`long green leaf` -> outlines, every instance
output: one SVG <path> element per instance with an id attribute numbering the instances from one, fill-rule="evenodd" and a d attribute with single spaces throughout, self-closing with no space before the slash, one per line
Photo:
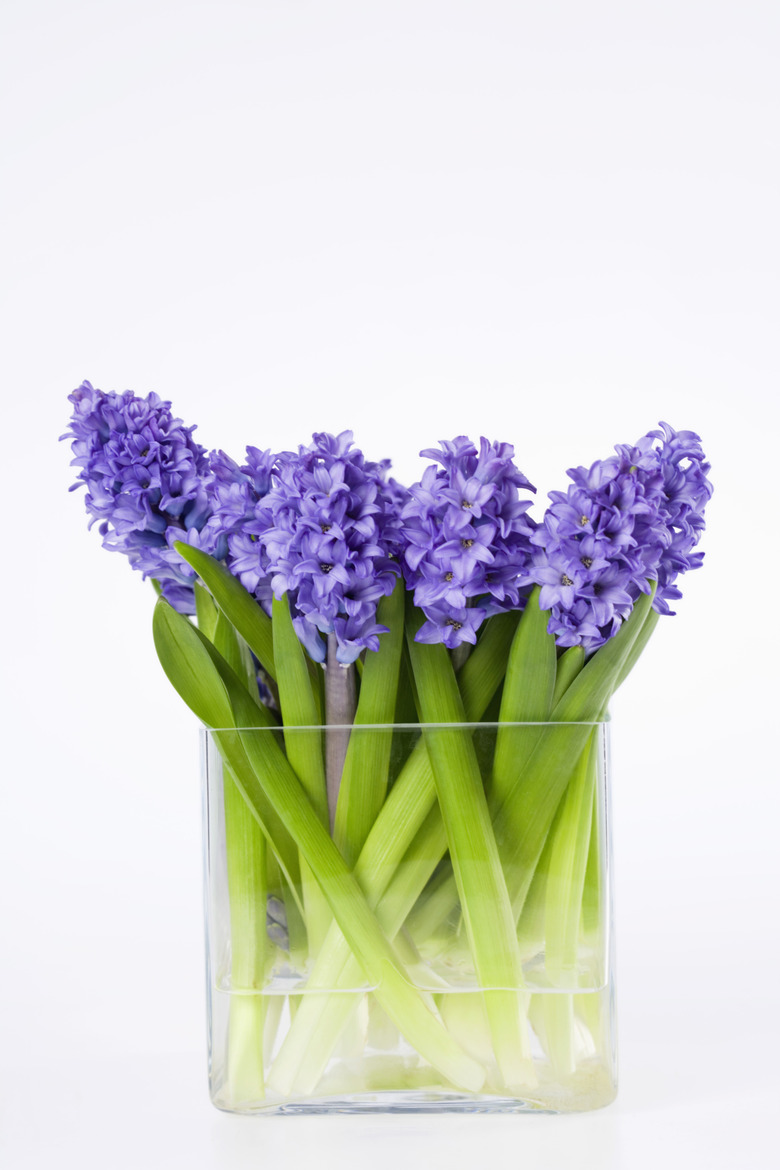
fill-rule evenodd
<path id="1" fill-rule="evenodd" d="M 655 630 L 661 615 L 653 609 L 649 614 L 643 626 L 622 666 L 615 687 L 615 691 L 620 687 L 633 669 Z"/>
<path id="2" fill-rule="evenodd" d="M 327 824 L 328 815 L 321 733 L 317 730 L 318 724 L 318 709 L 309 677 L 304 650 L 293 628 L 288 598 L 285 594 L 281 599 L 274 599 L 272 605 L 272 625 L 279 697 L 285 731 L 285 743 L 288 758 L 322 823 Z M 297 730 L 301 727 L 311 729 L 304 732 Z"/>
<path id="3" fill-rule="evenodd" d="M 520 616 L 517 611 L 509 611 L 491 616 L 485 623 L 476 647 L 456 675 L 467 720 L 481 720 L 489 703 L 504 679 L 510 649 Z"/>
<path id="4" fill-rule="evenodd" d="M 357 708 L 341 778 L 334 827 L 334 838 L 348 864 L 353 866 L 384 802 L 387 790 L 392 731 L 360 730 L 361 727 L 392 724 L 395 713 L 401 657 L 404 644 L 404 584 L 400 580 L 389 597 L 382 597 L 377 610 L 377 621 L 389 629 L 381 637 L 379 650 L 366 652 Z"/>
<path id="5" fill-rule="evenodd" d="M 207 640 L 193 625 L 179 614 L 164 600 L 159 599 L 155 606 L 153 617 L 153 638 L 158 657 L 165 673 L 185 703 L 206 726 L 212 728 L 226 728 L 233 724 L 232 706 L 222 679 L 214 667 Z"/>
<path id="6" fill-rule="evenodd" d="M 230 984 L 237 993 L 230 998 L 228 1029 L 227 1083 L 224 1090 L 233 1104 L 264 1098 L 265 1088 L 264 1039 L 267 1001 L 266 996 L 240 993 L 260 990 L 264 987 L 266 959 L 271 947 L 267 932 L 267 888 L 268 842 L 264 832 L 242 794 L 229 767 L 223 766 L 223 806 L 230 920 Z M 257 698 L 255 674 L 250 655 L 231 624 L 205 588 L 196 582 L 195 591 L 198 631 L 207 637 L 239 677 L 245 678 L 253 696 Z M 294 917 L 294 906 L 288 905 L 288 917 Z"/>
<path id="7" fill-rule="evenodd" d="M 483 783 L 471 735 L 466 729 L 443 726 L 465 722 L 465 711 L 448 652 L 443 645 L 424 645 L 413 640 L 423 616 L 410 607 L 407 629 L 409 653 L 417 685 L 423 723 L 431 726 L 424 727 L 424 739 L 430 759 L 474 964 L 482 988 L 489 989 L 484 996 L 495 1054 L 506 1085 L 515 1089 L 534 1080 L 527 1024 L 523 1015 L 519 989 L 523 987 L 523 978 L 511 905 L 492 828 Z"/>
<path id="8" fill-rule="evenodd" d="M 213 643 L 218 617 L 220 612 L 212 596 L 205 587 L 196 581 L 193 587 L 195 600 L 197 627 Z"/>
<path id="9" fill-rule="evenodd" d="M 272 621 L 278 692 L 284 725 L 284 738 L 287 757 L 322 823 L 327 826 L 328 814 L 325 769 L 323 756 L 322 733 L 318 730 L 319 714 L 303 648 L 293 628 L 288 597 L 284 596 L 272 602 Z M 306 912 L 306 925 L 310 957 L 318 953 L 332 918 L 328 905 L 305 860 L 301 858 L 300 865 L 303 896 Z"/>
<path id="10" fill-rule="evenodd" d="M 539 1008 L 544 1020 L 543 1041 L 554 1068 L 562 1076 L 573 1075 L 576 1065 L 574 1043 L 575 1037 L 574 996 L 569 989 L 577 987 L 577 945 L 592 819 L 597 768 L 595 747 L 598 741 L 598 729 L 594 729 L 589 743 L 582 755 L 562 800 L 555 822 L 545 893 L 545 964 L 547 975 L 557 994 L 542 996 Z"/>
<path id="11" fill-rule="evenodd" d="M 547 632 L 549 615 L 539 607 L 540 590 L 537 585 L 528 600 L 510 649 L 499 717 L 502 726 L 498 729 L 490 793 L 490 800 L 500 805 L 516 782 L 539 737 L 539 727 L 505 726 L 509 724 L 535 724 L 547 721 L 552 710 L 557 666 L 555 637 Z"/>
<path id="12" fill-rule="evenodd" d="M 262 990 L 265 982 L 266 957 L 271 948 L 267 933 L 267 841 L 229 770 L 224 768 L 224 805 L 226 854 L 230 916 L 230 965 L 231 986 L 235 994 L 230 996 L 226 1090 L 234 1104 L 263 1098 L 265 1089 L 264 1036 L 268 996 L 242 993 Z"/>
<path id="13" fill-rule="evenodd" d="M 511 645 L 502 695 L 501 722 L 542 722 L 548 719 L 552 707 L 557 665 L 555 637 L 548 632 L 549 613 L 539 607 L 540 590 L 537 585 L 529 597 Z"/>
<path id="14" fill-rule="evenodd" d="M 508 795 L 495 817 L 494 826 L 516 917 L 520 912 L 548 832 L 564 791 L 591 734 L 593 723 L 604 719 L 609 700 L 628 656 L 649 612 L 653 594 L 642 596 L 616 635 L 598 650 L 571 683 L 551 714 L 551 721 L 561 725 L 545 727 L 521 777 Z"/>
<path id="15" fill-rule="evenodd" d="M 215 663 L 224 661 L 205 636 L 161 598 L 156 604 L 153 617 L 153 636 L 159 659 L 167 677 L 186 704 L 203 724 L 215 730 L 214 737 L 219 747 L 221 740 L 220 730 L 235 727 L 232 705 L 221 674 Z M 267 800 L 261 799 L 254 809 L 255 816 L 274 850 L 291 889 L 297 892 L 300 882 L 300 876 L 297 850 L 282 822 Z M 231 757 L 231 767 L 237 778 L 251 774 L 251 768 L 244 752 L 236 748 Z M 270 713 L 253 701 L 247 691 L 247 700 L 253 704 L 255 721 L 261 721 L 267 726 L 275 726 Z M 241 687 L 241 681 L 235 676 L 235 685 Z"/>
<path id="16" fill-rule="evenodd" d="M 267 674 L 272 678 L 276 679 L 271 621 L 256 601 L 222 563 L 203 551 L 182 542 L 176 542 L 175 549 L 199 575 L 221 609 L 255 654 Z"/>

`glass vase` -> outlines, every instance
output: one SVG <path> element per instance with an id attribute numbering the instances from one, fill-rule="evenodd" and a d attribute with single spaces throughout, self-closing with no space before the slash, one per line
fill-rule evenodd
<path id="1" fill-rule="evenodd" d="M 616 1094 L 615 1003 L 612 916 L 608 724 L 600 723 L 403 725 L 202 731 L 210 1098 L 219 1109 L 240 1113 L 585 1111 L 607 1105 Z M 363 737 L 363 765 L 377 752 L 389 759 L 389 785 L 360 849 L 347 854 L 348 868 L 312 861 L 293 839 L 286 809 L 265 803 L 261 763 L 301 769 L 302 760 Z M 436 737 L 476 758 L 500 868 L 498 888 L 511 928 L 499 945 L 503 953 L 486 955 L 473 924 L 486 911 L 480 878 L 494 862 L 475 841 L 472 855 L 453 859 L 436 795 Z M 507 958 L 516 975 L 497 984 L 484 976 Z M 290 803 L 307 801 L 302 787 L 291 787 Z M 240 763 L 252 757 L 253 774 Z"/>

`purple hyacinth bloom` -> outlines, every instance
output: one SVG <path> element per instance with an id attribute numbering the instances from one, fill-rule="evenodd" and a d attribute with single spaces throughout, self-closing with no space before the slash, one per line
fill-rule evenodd
<path id="1" fill-rule="evenodd" d="M 400 573 L 398 560 L 401 550 L 397 512 L 404 490 L 385 476 L 390 462 L 370 463 L 353 444 L 351 431 L 336 435 L 316 433 L 310 446 L 276 455 L 247 448 L 247 462 L 240 467 L 221 452 L 210 457 L 214 480 L 209 492 L 228 547 L 228 567 L 269 610 L 271 597 L 289 596 L 295 630 L 311 657 L 323 662 L 327 647 L 322 635 L 336 635 L 338 661 L 347 666 L 366 648 L 377 650 L 384 627 L 375 623 L 378 600 L 391 592 Z"/>
<path id="2" fill-rule="evenodd" d="M 175 540 L 190 541 L 211 552 L 217 550 L 217 534 L 210 522 L 211 511 L 206 491 L 208 468 L 204 449 L 192 440 L 193 427 L 187 427 L 171 414 L 171 404 L 152 393 L 141 399 L 131 392 L 103 392 L 86 381 L 68 397 L 73 406 L 70 429 L 61 438 L 72 440 L 73 466 L 80 468 L 78 481 L 71 490 L 86 485 L 85 505 L 92 518 L 90 525 L 98 521 L 105 548 L 125 554 L 134 568 L 159 582 L 164 597 L 181 613 L 194 613 L 193 572 L 172 547 Z"/>
<path id="3" fill-rule="evenodd" d="M 339 434 L 315 433 L 312 444 L 277 457 L 273 486 L 260 507 L 267 527 L 260 539 L 266 553 L 274 594 L 290 593 L 293 606 L 295 628 L 314 659 L 325 660 L 326 643 L 314 633 L 334 634 L 337 642 L 337 660 L 345 666 L 353 662 L 365 648 L 378 649 L 378 635 L 386 629 L 376 623 L 376 606 L 381 597 L 391 594 L 400 573 L 397 559 L 401 550 L 396 509 L 398 484 L 389 489 L 385 479 L 389 462 L 371 463 L 353 444 L 352 431 Z"/>
<path id="4" fill-rule="evenodd" d="M 415 637 L 419 642 L 441 642 L 451 649 L 465 641 L 473 643 L 482 622 L 489 614 L 523 605 L 529 589 L 521 588 L 534 552 L 530 540 L 535 524 L 526 514 L 531 501 L 519 498 L 519 490 L 535 490 L 513 463 L 514 450 L 510 444 L 491 443 L 482 437 L 479 450 L 465 435 L 420 453 L 441 465 L 428 465 L 419 482 L 411 487 L 401 514 L 405 547 L 403 561 L 406 583 L 427 619 Z"/>
<path id="5" fill-rule="evenodd" d="M 222 451 L 212 452 L 209 458 L 211 477 L 206 490 L 213 510 L 213 523 L 223 545 L 226 563 L 232 574 L 238 578 L 246 590 L 255 596 L 269 615 L 272 594 L 267 569 L 267 558 L 258 538 L 263 527 L 257 517 L 258 504 L 271 487 L 274 457 L 269 450 L 261 451 L 255 447 L 246 447 L 246 463 L 240 466 Z"/>
<path id="6" fill-rule="evenodd" d="M 569 470 L 572 483 L 567 492 L 550 492 L 550 508 L 532 538 L 537 550 L 528 578 L 541 586 L 540 605 L 551 612 L 548 630 L 555 635 L 559 646 L 583 645 L 587 652 L 595 650 L 619 629 L 641 592 L 648 592 L 652 581 L 658 582 L 653 605 L 658 613 L 671 614 L 668 601 L 682 596 L 675 583 L 680 573 L 700 566 L 703 554 L 693 551 L 704 528 L 703 510 L 713 491 L 699 437 L 688 431 L 676 432 L 663 422 L 634 445 L 616 446 L 616 454 L 589 467 Z"/>
<path id="7" fill-rule="evenodd" d="M 454 649 L 464 641 L 475 645 L 477 638 L 477 632 L 487 614 L 486 609 L 480 607 L 460 608 L 449 605 L 442 606 L 432 605 L 425 607 L 426 621 L 415 636 L 415 641 L 423 643 L 442 643 L 449 649 Z"/>

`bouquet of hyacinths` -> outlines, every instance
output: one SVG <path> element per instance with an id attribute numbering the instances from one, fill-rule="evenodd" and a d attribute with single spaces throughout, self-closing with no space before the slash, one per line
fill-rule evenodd
<path id="1" fill-rule="evenodd" d="M 611 696 L 633 667 L 661 614 L 669 614 L 681 572 L 700 566 L 704 507 L 712 492 L 699 437 L 664 425 L 606 459 L 573 470 L 539 522 L 529 512 L 533 487 L 515 465 L 510 444 L 456 438 L 420 453 L 429 462 L 418 482 L 405 489 L 353 445 L 351 433 L 314 435 L 311 445 L 277 455 L 250 446 L 241 465 L 220 451 L 208 453 L 156 395 L 103 393 L 86 382 L 70 395 L 73 461 L 107 548 L 122 552 L 158 589 L 153 636 L 165 674 L 208 731 L 211 831 L 222 838 L 211 865 L 222 865 L 229 924 L 212 924 L 211 991 L 228 999 L 212 1018 L 212 1085 L 215 1102 L 232 1110 L 280 1108 L 306 1101 L 427 1101 L 579 1108 L 603 1104 L 614 1095 L 610 1024 L 609 921 L 604 793 L 604 725 Z"/>

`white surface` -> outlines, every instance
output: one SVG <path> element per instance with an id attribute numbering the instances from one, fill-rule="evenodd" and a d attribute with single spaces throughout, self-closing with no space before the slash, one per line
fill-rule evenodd
<path id="1" fill-rule="evenodd" d="M 2 16 L 4 260 L 2 286 L 4 631 L 0 1122 L 0 1159 L 9 1170 L 45 1167 L 192 1169 L 289 1163 L 462 1166 L 767 1168 L 776 1164 L 774 1108 L 778 1097 L 777 766 L 774 745 L 777 582 L 778 59 L 780 10 L 771 2 L 618 4 L 201 2 L 4 2 Z M 613 705 L 622 1091 L 610 1110 L 585 1117 L 236 1119 L 216 1114 L 206 1099 L 196 732 L 153 659 L 150 590 L 86 530 L 80 497 L 67 495 L 66 394 L 85 376 L 101 387 L 163 393 L 210 447 L 293 446 L 315 429 L 351 427 L 370 456 L 393 455 L 402 479 L 415 476 L 417 449 L 463 431 L 514 441 L 520 465 L 543 493 L 564 483 L 564 468 L 599 457 L 663 419 L 700 431 L 715 466 L 705 569 L 686 580 L 678 617 L 663 623 L 634 678 Z"/>

